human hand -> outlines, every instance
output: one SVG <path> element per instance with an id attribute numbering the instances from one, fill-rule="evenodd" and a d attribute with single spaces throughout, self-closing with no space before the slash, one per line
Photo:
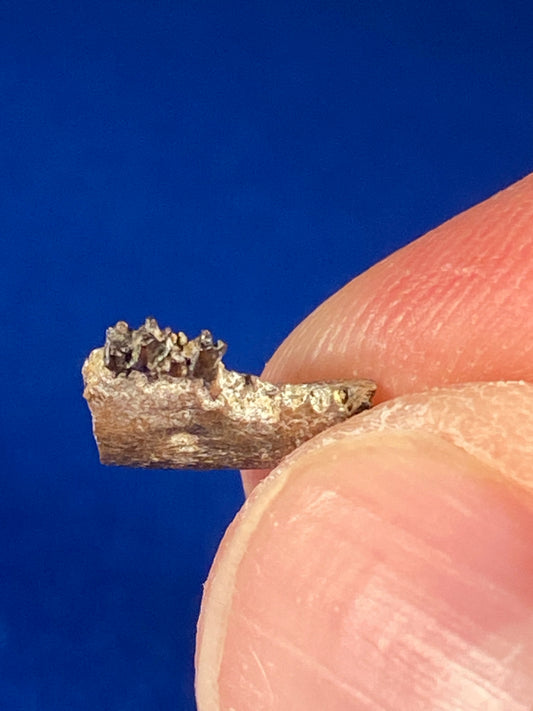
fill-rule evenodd
<path id="1" fill-rule="evenodd" d="M 197 695 L 199 711 L 282 711 L 413 710 L 526 711 L 533 709 L 533 383 L 533 175 L 439 227 L 359 276 L 317 309 L 284 342 L 264 371 L 272 382 L 368 377 L 378 382 L 378 406 L 322 434 L 295 451 L 255 489 L 226 534 L 213 565 L 205 591 L 197 645 Z M 265 473 L 248 472 L 243 477 L 249 493 Z"/>

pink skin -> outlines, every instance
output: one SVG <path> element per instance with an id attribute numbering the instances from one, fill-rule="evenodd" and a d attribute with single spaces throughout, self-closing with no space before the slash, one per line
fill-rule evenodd
<path id="1" fill-rule="evenodd" d="M 290 335 L 267 366 L 265 374 L 276 382 L 362 376 L 377 380 L 379 406 L 315 438 L 295 452 L 254 490 L 266 472 L 244 473 L 245 487 L 253 493 L 227 532 L 211 570 L 202 605 L 197 648 L 197 694 L 199 711 L 326 710 L 378 709 L 403 710 L 532 711 L 533 702 L 533 384 L 511 382 L 495 384 L 486 381 L 533 380 L 533 180 L 531 176 L 445 224 L 362 274 L 323 304 Z"/>

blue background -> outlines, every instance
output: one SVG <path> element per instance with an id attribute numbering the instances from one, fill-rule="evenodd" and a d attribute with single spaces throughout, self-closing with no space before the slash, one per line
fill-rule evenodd
<path id="1" fill-rule="evenodd" d="M 98 460 L 79 372 L 87 351 L 103 342 L 105 327 L 121 318 L 136 326 L 149 314 L 194 336 L 205 326 L 231 344 L 226 362 L 234 368 L 259 372 L 277 345 L 303 317 L 350 278 L 401 245 L 529 172 L 533 167 L 533 12 L 530 2 L 314 2 L 73 1 L 65 2 L 0 2 L 1 297 L 4 368 L 2 377 L 0 511 L 0 708 L 9 711 L 194 709 L 193 680 L 194 633 L 203 583 L 223 531 L 243 501 L 238 473 L 160 472 L 101 467 Z"/>

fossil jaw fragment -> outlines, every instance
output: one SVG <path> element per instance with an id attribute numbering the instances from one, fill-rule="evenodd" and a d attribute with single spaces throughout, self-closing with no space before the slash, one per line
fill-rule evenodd
<path id="1" fill-rule="evenodd" d="M 296 447 L 325 429 L 369 407 L 377 385 L 369 380 L 329 381 L 300 384 L 274 385 L 255 376 L 227 370 L 222 361 L 227 347 L 223 341 L 215 341 L 207 329 L 190 341 L 184 333 L 160 328 L 155 319 L 149 317 L 139 329 L 131 329 L 123 320 L 107 330 L 105 347 L 93 350 L 83 366 L 84 392 L 92 414 L 94 432 L 102 463 L 139 467 L 200 469 L 271 468 Z"/>

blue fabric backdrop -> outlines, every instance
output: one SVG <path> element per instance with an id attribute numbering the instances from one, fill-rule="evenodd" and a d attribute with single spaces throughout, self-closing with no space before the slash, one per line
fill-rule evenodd
<path id="1" fill-rule="evenodd" d="M 512 0 L 430 3 L 383 1 L 184 2 L 131 0 L 32 2 L 0 2 L 1 295 L 4 368 L 2 380 L 0 506 L 0 708 L 7 711 L 194 710 L 193 661 L 195 626 L 204 581 L 220 538 L 243 500 L 238 473 L 149 472 L 100 466 L 78 372 L 89 349 L 102 343 L 106 326 L 121 318 L 137 326 L 148 314 L 194 335 L 203 327 L 229 342 L 228 365 L 258 373 L 277 345 L 306 314 L 354 275 L 414 237 L 533 170 L 533 12 L 531 3 Z"/>

